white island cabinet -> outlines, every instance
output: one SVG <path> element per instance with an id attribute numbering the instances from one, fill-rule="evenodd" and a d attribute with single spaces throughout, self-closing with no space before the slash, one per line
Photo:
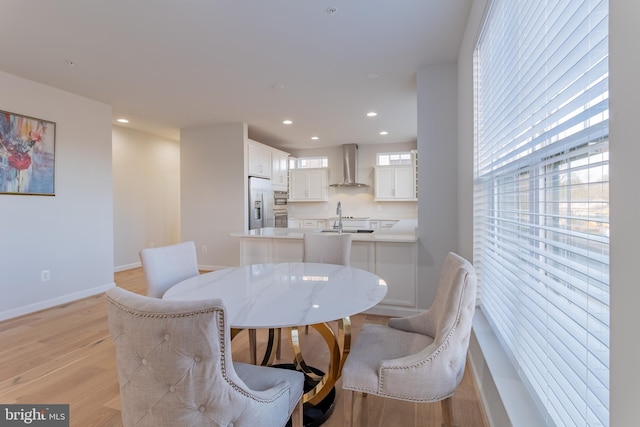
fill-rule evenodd
<path id="1" fill-rule="evenodd" d="M 362 269 L 373 273 L 384 279 L 388 287 L 388 291 L 384 300 L 367 313 L 395 316 L 405 316 L 417 313 L 417 240 L 414 233 L 393 234 L 391 231 L 371 233 L 354 233 L 353 237 L 350 261 L 350 266 Z M 304 233 L 321 232 L 317 229 L 297 228 L 293 229 L 264 228 L 243 233 L 235 233 L 231 235 L 240 238 L 241 258 L 242 265 L 285 262 L 301 262 L 302 258 Z"/>

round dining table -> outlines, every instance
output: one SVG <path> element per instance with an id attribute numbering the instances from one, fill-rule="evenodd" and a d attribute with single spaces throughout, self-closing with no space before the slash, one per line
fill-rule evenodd
<path id="1" fill-rule="evenodd" d="M 292 262 L 284 263 L 256 264 L 218 270 L 202 274 L 185 280 L 175 285 L 164 294 L 163 299 L 180 300 L 196 300 L 208 298 L 222 298 L 225 302 L 233 337 L 240 330 L 247 329 L 255 334 L 256 329 L 269 329 L 269 340 L 262 364 L 270 365 L 274 362 L 281 329 L 287 330 L 290 334 L 294 359 L 292 364 L 276 366 L 298 369 L 306 375 L 308 386 L 303 397 L 306 407 L 323 412 L 308 423 L 305 415 L 305 425 L 320 425 L 330 413 L 333 405 L 334 386 L 341 374 L 342 366 L 350 350 L 351 336 L 349 316 L 363 312 L 379 303 L 387 294 L 387 285 L 384 280 L 371 272 L 347 266 L 317 263 Z M 322 336 L 330 351 L 330 361 L 326 373 L 307 365 L 302 355 L 298 331 L 301 326 L 311 326 Z M 337 334 L 327 323 L 337 321 Z M 256 362 L 254 346 L 252 360 Z"/>

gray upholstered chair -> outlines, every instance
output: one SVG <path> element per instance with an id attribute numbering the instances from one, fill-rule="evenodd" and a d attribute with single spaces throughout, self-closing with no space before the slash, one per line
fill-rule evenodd
<path id="1" fill-rule="evenodd" d="M 413 402 L 441 402 L 445 427 L 451 427 L 453 420 L 451 398 L 463 377 L 476 298 L 477 281 L 473 266 L 457 254 L 449 253 L 444 262 L 435 299 L 431 307 L 426 311 L 410 317 L 390 319 L 388 326 L 383 325 L 365 324 L 356 339 L 343 367 L 342 376 L 344 394 L 345 426 L 351 426 L 353 414 L 353 393 L 357 392 Z"/>
<path id="2" fill-rule="evenodd" d="M 352 234 L 346 233 L 341 234 L 331 233 L 305 233 L 303 237 L 303 262 L 320 263 L 343 265 L 348 266 L 350 261 L 350 257 L 352 240 Z"/>
<path id="3" fill-rule="evenodd" d="M 146 295 L 157 298 L 161 298 L 168 289 L 179 282 L 198 275 L 199 274 L 196 249 L 194 241 L 188 241 L 177 244 L 160 247 L 142 249 L 139 254 L 148 287 Z"/>
<path id="4" fill-rule="evenodd" d="M 190 301 L 175 301 L 158 299 L 132 293 L 121 288 L 113 288 L 107 291 L 109 329 L 115 343 L 123 426 L 128 427 L 136 426 L 165 427 L 232 426 L 237 427 L 284 426 L 292 415 L 294 426 L 302 426 L 302 411 L 303 375 L 298 371 L 258 366 L 232 362 L 229 325 L 223 300 L 217 299 Z"/>

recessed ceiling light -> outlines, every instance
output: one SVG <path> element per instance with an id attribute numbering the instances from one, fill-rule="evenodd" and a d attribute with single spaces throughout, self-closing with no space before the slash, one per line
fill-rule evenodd
<path id="1" fill-rule="evenodd" d="M 285 119 L 282 123 L 286 125 L 291 125 L 293 122 L 292 121 L 287 119 L 286 121 Z"/>
<path id="2" fill-rule="evenodd" d="M 373 117 L 377 116 L 377 113 L 372 111 L 373 112 L 369 112 L 365 115 L 367 115 L 367 117 Z"/>
<path id="3" fill-rule="evenodd" d="M 388 135 L 388 132 L 386 131 L 382 131 L 378 134 L 383 135 Z"/>
<path id="4" fill-rule="evenodd" d="M 312 135 L 311 140 L 319 140 L 319 137 L 315 136 L 313 136 Z"/>
<path id="5" fill-rule="evenodd" d="M 129 120 L 128 120 L 124 118 L 120 118 L 116 120 L 118 121 L 116 122 L 125 123 L 129 123 Z"/>

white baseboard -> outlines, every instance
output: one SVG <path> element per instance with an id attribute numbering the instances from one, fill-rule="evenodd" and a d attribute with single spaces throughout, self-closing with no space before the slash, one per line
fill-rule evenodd
<path id="1" fill-rule="evenodd" d="M 218 270 L 235 267 L 239 267 L 237 266 L 231 266 L 211 265 L 200 265 L 202 264 L 198 265 L 199 270 L 204 271 L 213 271 Z"/>
<path id="2" fill-rule="evenodd" d="M 111 283 L 93 288 L 88 289 L 78 292 L 27 305 L 11 309 L 0 313 L 0 321 L 6 320 L 50 308 L 102 293 L 111 288 L 117 286 L 113 281 Z"/>
<path id="3" fill-rule="evenodd" d="M 114 272 L 120 272 L 136 268 L 141 267 L 141 262 L 137 262 L 135 263 L 122 265 L 120 266 L 115 266 L 114 268 Z"/>

